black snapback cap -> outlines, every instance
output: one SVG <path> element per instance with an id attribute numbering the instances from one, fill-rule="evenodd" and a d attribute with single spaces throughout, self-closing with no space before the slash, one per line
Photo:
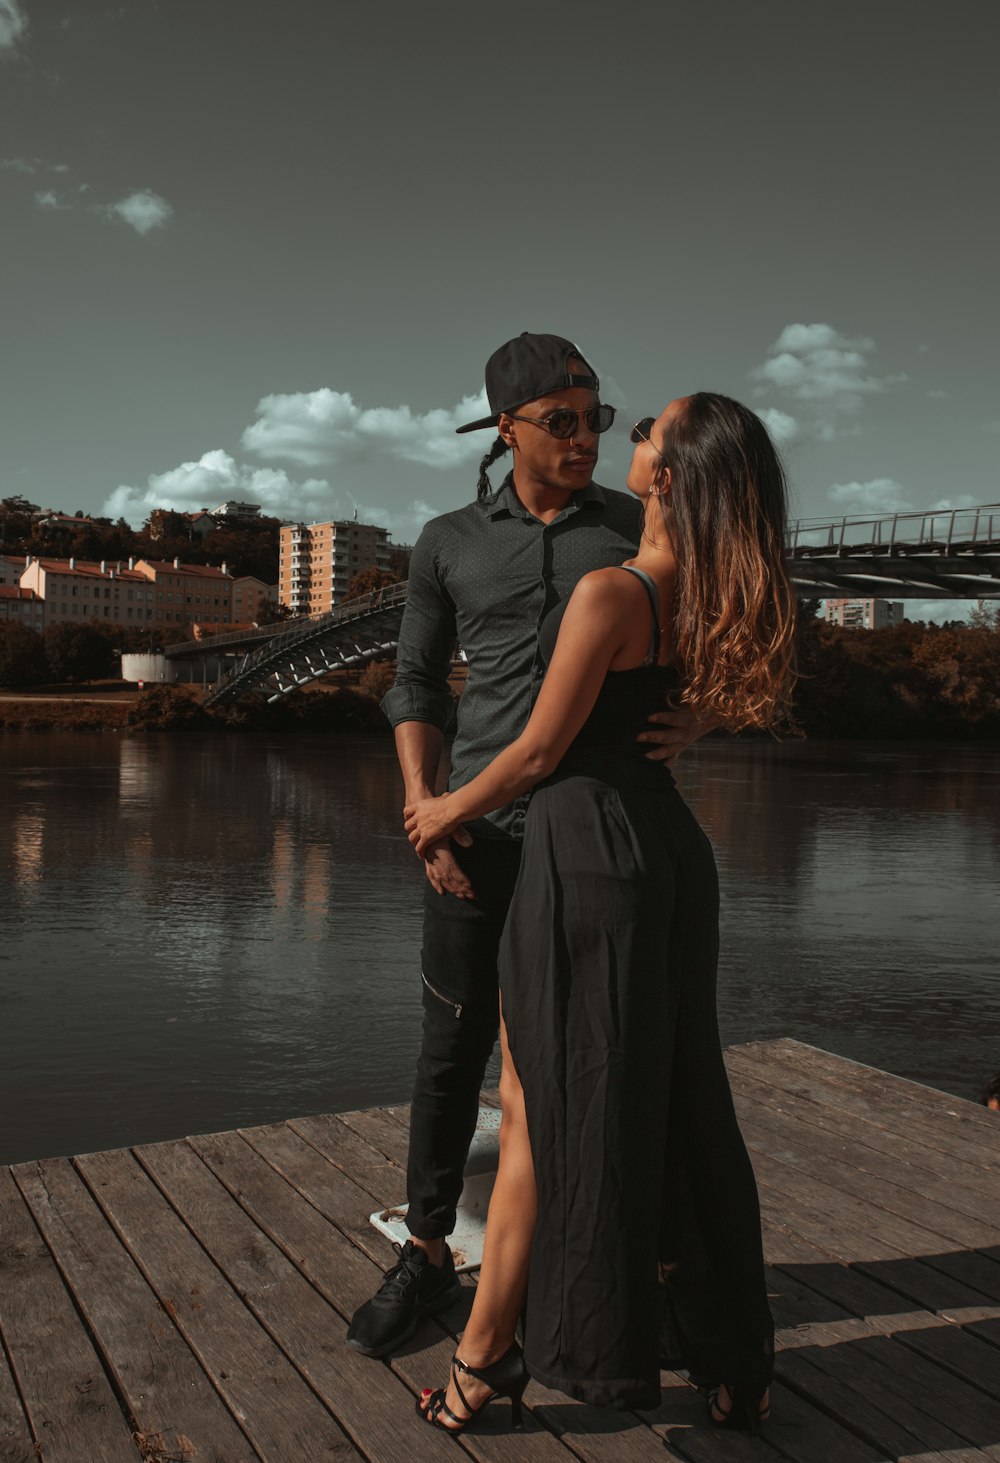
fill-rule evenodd
<path id="1" fill-rule="evenodd" d="M 600 381 L 574 343 L 558 335 L 523 332 L 520 336 L 508 341 L 491 355 L 485 367 L 485 384 L 492 415 L 457 428 L 458 434 L 497 426 L 500 413 L 512 411 L 523 404 L 567 387 L 582 387 L 598 391 Z M 587 374 L 571 373 L 568 366 L 572 358 L 586 366 Z"/>

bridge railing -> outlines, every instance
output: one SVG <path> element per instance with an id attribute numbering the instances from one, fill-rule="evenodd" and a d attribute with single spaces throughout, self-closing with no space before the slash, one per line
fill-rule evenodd
<path id="1" fill-rule="evenodd" d="M 846 516 L 838 520 L 806 518 L 790 522 L 786 549 L 790 556 L 809 550 L 843 555 L 852 551 L 886 554 L 903 551 L 948 554 L 954 547 L 966 551 L 1000 545 L 1000 505 L 985 505 L 977 508 L 898 513 L 884 516 L 872 515 Z"/>
<path id="2" fill-rule="evenodd" d="M 299 616 L 293 619 L 250 631 L 235 631 L 171 645 L 164 651 L 169 657 L 195 654 L 203 654 L 252 641 L 264 641 L 269 649 L 295 643 L 305 631 L 351 621 L 377 610 L 406 602 L 406 582 L 383 587 L 340 604 L 335 609 L 320 617 Z"/>

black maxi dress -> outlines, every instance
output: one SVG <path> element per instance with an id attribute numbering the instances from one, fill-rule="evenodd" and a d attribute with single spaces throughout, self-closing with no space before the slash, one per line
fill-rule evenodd
<path id="1" fill-rule="evenodd" d="M 511 1056 L 524 1090 L 538 1201 L 524 1321 L 525 1356 L 529 1371 L 539 1382 L 597 1406 L 652 1408 L 660 1404 L 659 1365 L 681 1366 L 759 1395 L 772 1377 L 774 1330 L 766 1298 L 756 1184 L 735 1115 L 720 1046 L 715 1000 L 718 941 L 718 885 L 712 847 L 663 766 L 646 760 L 635 737 L 677 681 L 672 671 L 655 663 L 659 639 L 657 591 L 649 576 L 638 573 L 650 597 L 654 630 L 647 662 L 640 668 L 608 674 L 593 710 L 556 772 L 536 788 L 527 814 L 523 858 L 500 952 L 500 985 Z M 539 639 L 546 662 L 551 658 L 565 602 L 543 620 Z"/>

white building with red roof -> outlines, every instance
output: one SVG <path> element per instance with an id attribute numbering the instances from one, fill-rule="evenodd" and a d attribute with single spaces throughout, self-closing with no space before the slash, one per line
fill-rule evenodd
<path id="1" fill-rule="evenodd" d="M 28 556 L 18 582 L 20 588 L 33 591 L 44 604 L 45 625 L 67 622 L 88 623 L 94 620 L 127 626 L 192 625 L 195 621 L 208 619 L 227 625 L 233 620 L 232 579 L 225 564 L 220 568 L 169 561 L 136 560 L 96 562 Z"/>

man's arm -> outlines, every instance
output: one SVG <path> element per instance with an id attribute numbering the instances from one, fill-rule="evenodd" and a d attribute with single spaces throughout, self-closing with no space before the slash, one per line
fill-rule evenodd
<path id="1" fill-rule="evenodd" d="M 404 780 L 406 805 L 435 795 L 443 745 L 443 735 L 440 729 L 428 722 L 404 721 L 395 727 L 395 740 L 397 755 Z M 450 835 L 430 847 L 422 855 L 428 880 L 439 894 L 449 892 L 460 898 L 473 899 L 474 892 L 470 881 L 455 859 L 450 844 L 451 838 L 464 846 L 469 846 L 473 840 L 463 827 L 459 825 Z"/>
<path id="2" fill-rule="evenodd" d="M 394 727 L 397 754 L 405 785 L 405 801 L 435 795 L 442 752 L 444 730 L 451 716 L 453 703 L 448 681 L 451 659 L 457 637 L 455 610 L 440 577 L 436 560 L 434 524 L 422 531 L 411 557 L 406 604 L 401 628 L 394 685 L 382 700 L 382 709 Z M 473 898 L 472 886 L 453 855 L 450 840 L 444 839 L 423 855 L 428 880 L 438 893 L 450 892 L 461 898 Z M 464 829 L 455 829 L 454 840 L 465 845 L 472 841 Z"/>

